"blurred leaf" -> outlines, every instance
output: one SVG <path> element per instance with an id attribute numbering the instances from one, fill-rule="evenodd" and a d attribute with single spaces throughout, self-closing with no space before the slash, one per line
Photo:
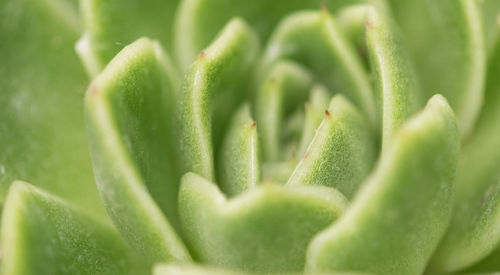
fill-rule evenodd
<path id="1" fill-rule="evenodd" d="M 186 261 L 190 259 L 189 254 L 168 221 L 177 225 L 177 199 L 179 172 L 176 166 L 173 131 L 175 98 L 175 76 L 167 69 L 168 59 L 157 42 L 142 38 L 124 48 L 97 78 L 93 80 L 87 92 L 85 105 L 86 109 L 87 127 L 93 165 L 98 187 L 109 216 L 127 241 L 137 252 L 153 260 L 170 261 Z"/>
<path id="2" fill-rule="evenodd" d="M 121 238 L 115 229 L 94 219 L 60 199 L 44 192 L 29 184 L 22 182 L 15 182 L 11 187 L 6 200 L 2 221 L 1 236 L 3 256 L 2 275 L 51 274 L 145 274 L 150 266 L 135 255 Z"/>

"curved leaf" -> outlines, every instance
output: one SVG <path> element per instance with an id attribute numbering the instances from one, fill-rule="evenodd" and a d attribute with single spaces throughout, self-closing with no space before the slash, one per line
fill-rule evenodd
<path id="1" fill-rule="evenodd" d="M 6 275 L 51 274 L 132 274 L 145 273 L 151 265 L 137 257 L 121 238 L 114 228 L 90 217 L 56 197 L 52 196 L 29 184 L 22 182 L 14 182 L 10 188 L 6 201 L 2 219 L 1 237 L 3 257 L 2 274 Z"/>
<path id="2" fill-rule="evenodd" d="M 414 0 L 408 1 L 390 0 L 394 15 L 402 30 L 406 44 L 409 48 L 422 84 L 422 90 L 426 98 L 437 92 L 442 93 L 449 101 L 456 113 L 462 137 L 467 137 L 472 131 L 480 110 L 483 100 L 483 93 L 486 63 L 483 28 L 477 0 L 451 0 L 429 1 Z"/>
<path id="3" fill-rule="evenodd" d="M 87 92 L 85 101 L 87 126 L 91 155 L 98 188 L 109 216 L 127 241 L 139 253 L 153 260 L 172 261 L 185 261 L 191 258 L 165 216 L 172 222 L 177 222 L 177 203 L 178 178 L 173 143 L 173 130 L 175 98 L 173 81 L 174 77 L 163 65 L 169 61 L 157 43 L 146 39 L 140 39 L 122 50 L 91 84 Z"/>
<path id="4" fill-rule="evenodd" d="M 232 122 L 229 130 L 226 136 L 222 150 L 221 181 L 221 187 L 224 192 L 230 196 L 236 195 L 259 184 L 261 176 L 261 170 L 259 158 L 259 146 L 257 134 L 257 122 L 252 120 L 250 114 L 250 105 L 243 105 L 235 115 Z"/>
<path id="5" fill-rule="evenodd" d="M 422 274 L 431 255 L 447 228 L 451 213 L 455 174 L 459 148 L 459 138 L 454 114 L 444 98 L 440 96 L 433 96 L 424 111 L 403 125 L 398 132 L 390 146 L 383 152 L 377 168 L 357 194 L 346 213 L 333 225 L 315 237 L 309 247 L 307 258 L 307 269 L 312 272 L 329 271 L 350 271 L 369 272 L 379 274 Z"/>
<path id="6" fill-rule="evenodd" d="M 282 136 L 281 131 L 284 118 L 287 114 L 291 113 L 298 104 L 306 99 L 313 83 L 313 79 L 311 75 L 300 66 L 294 63 L 284 61 L 276 63 L 269 70 L 268 76 L 266 77 L 257 93 L 256 106 L 256 116 L 259 123 L 259 133 L 263 150 L 263 160 L 273 162 L 278 161 L 282 142 Z"/>
<path id="7" fill-rule="evenodd" d="M 287 183 L 291 185 L 301 184 L 308 185 L 320 185 L 334 187 L 343 193 L 346 197 L 351 198 L 354 194 L 358 187 L 370 171 L 375 160 L 375 143 L 368 124 L 364 119 L 360 112 L 344 98 L 340 95 L 333 98 L 321 124 L 318 129 L 304 156 L 297 166 Z"/>
<path id="8" fill-rule="evenodd" d="M 393 135 L 401 124 L 418 108 L 420 100 L 419 97 L 420 92 L 412 66 L 402 44 L 397 30 L 393 23 L 386 15 L 367 5 L 360 5 L 347 8 L 342 11 L 340 16 L 343 20 L 342 24 L 345 29 L 348 25 L 352 28 L 356 25 L 365 25 L 367 51 L 373 72 L 375 76 L 378 93 L 377 94 L 381 110 L 382 122 L 382 150 L 390 145 L 390 141 Z"/>
<path id="9" fill-rule="evenodd" d="M 458 172 L 457 183 L 457 192 L 453 217 L 449 231 L 440 246 L 431 264 L 430 269 L 441 272 L 448 272 L 460 270 L 479 261 L 488 255 L 500 245 L 500 138 L 500 82 L 498 77 L 500 73 L 500 42 L 497 42 L 495 54 L 490 62 L 486 87 L 486 100 L 475 134 L 465 146 Z M 497 272 L 500 268 L 500 263 L 495 267 Z"/>
<path id="10" fill-rule="evenodd" d="M 309 101 L 305 103 L 305 117 L 304 124 L 300 141 L 298 149 L 296 155 L 300 156 L 304 155 L 309 145 L 315 134 L 317 128 L 320 124 L 324 117 L 325 111 L 328 107 L 328 103 L 330 102 L 330 93 L 324 86 L 320 85 L 316 85 L 312 88 Z"/>
<path id="11" fill-rule="evenodd" d="M 188 242 L 193 252 L 201 262 L 227 268 L 237 268 L 243 271 L 253 271 L 262 273 L 300 271 L 304 264 L 306 248 L 309 241 L 315 234 L 340 216 L 347 204 L 345 197 L 339 192 L 333 189 L 325 187 L 264 185 L 250 190 L 235 198 L 228 201 L 218 189 L 216 185 L 195 174 L 189 173 L 183 177 L 179 197 L 179 210 Z"/>
<path id="12" fill-rule="evenodd" d="M 334 93 L 342 93 L 363 110 L 372 123 L 375 124 L 376 110 L 374 96 L 368 78 L 368 74 L 357 56 L 350 42 L 346 39 L 333 18 L 327 11 L 317 12 L 309 11 L 296 13 L 286 17 L 277 27 L 271 37 L 266 49 L 261 66 L 261 74 L 265 74 L 273 63 L 282 59 L 290 59 L 310 69 L 318 79 Z"/>
<path id="13" fill-rule="evenodd" d="M 184 166 L 184 170 L 198 173 L 208 179 L 214 179 L 214 152 L 211 135 L 215 135 L 214 141 L 219 139 L 222 126 L 239 102 L 246 96 L 241 93 L 237 94 L 236 89 L 238 82 L 243 79 L 258 52 L 258 44 L 257 37 L 241 19 L 233 19 L 228 23 L 219 36 L 210 47 L 203 51 L 193 64 L 185 79 L 181 99 L 181 107 L 179 120 L 181 148 Z M 220 103 L 216 108 L 212 108 L 212 101 Z"/>

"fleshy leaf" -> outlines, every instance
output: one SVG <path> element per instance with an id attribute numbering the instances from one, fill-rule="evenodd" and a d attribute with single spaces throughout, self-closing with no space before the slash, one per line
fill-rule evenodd
<path id="1" fill-rule="evenodd" d="M 297 166 L 287 183 L 291 185 L 299 184 L 310 185 L 320 185 L 334 187 L 343 193 L 346 197 L 351 198 L 359 186 L 370 171 L 375 160 L 376 155 L 374 140 L 369 125 L 365 120 L 362 114 L 342 96 L 338 95 L 332 99 L 329 108 L 325 111 L 324 118 L 305 154 Z"/>
<path id="2" fill-rule="evenodd" d="M 126 46 L 142 36 L 146 36 L 159 40 L 166 48 L 171 48 L 173 16 L 177 6 L 178 0 L 143 0 L 139 1 L 133 0 L 80 0 L 85 33 L 77 45 L 77 50 L 89 74 L 94 76 L 98 74 L 118 52 Z"/>
<path id="3" fill-rule="evenodd" d="M 351 0 L 347 1 L 331 0 L 312 0 L 308 1 L 298 0 L 272 0 L 274 1 L 263 0 L 241 1 L 236 5 L 234 1 L 228 0 L 183 0 L 180 6 L 175 24 L 175 46 L 181 67 L 187 69 L 200 50 L 207 46 L 216 34 L 231 17 L 238 16 L 242 17 L 255 27 L 260 38 L 265 41 L 273 29 L 274 25 L 284 16 L 294 11 L 306 9 L 318 8 L 322 5 L 329 9 L 334 10 L 346 4 L 359 3 L 373 3 L 383 9 L 387 9 L 384 0 Z"/>
<path id="4" fill-rule="evenodd" d="M 248 189 L 255 187 L 261 181 L 261 170 L 259 158 L 259 146 L 257 134 L 257 122 L 253 120 L 250 115 L 250 105 L 244 104 L 235 115 L 225 139 L 221 154 L 222 154 L 221 161 L 221 188 L 227 195 L 232 196 L 236 195 Z"/>
<path id="5" fill-rule="evenodd" d="M 171 261 L 184 261 L 191 258 L 168 221 L 176 223 L 177 219 L 178 170 L 174 156 L 173 131 L 175 100 L 174 75 L 163 66 L 168 63 L 168 59 L 157 43 L 144 38 L 137 41 L 123 49 L 97 78 L 93 80 L 87 92 L 85 100 L 87 128 L 93 165 L 98 188 L 109 216 L 127 241 L 137 252 L 154 260 Z"/>
<path id="6" fill-rule="evenodd" d="M 222 31 L 218 38 L 212 43 L 210 47 L 203 51 L 193 64 L 185 79 L 181 99 L 181 108 L 179 118 L 179 123 L 181 147 L 181 153 L 184 165 L 184 171 L 190 171 L 195 172 L 209 179 L 214 179 L 214 150 L 212 140 L 219 140 L 224 125 L 238 104 L 246 95 L 240 90 L 235 88 L 243 86 L 239 82 L 244 80 L 245 75 L 256 57 L 258 50 L 258 39 L 246 23 L 237 18 L 230 21 Z M 212 101 L 218 102 L 218 106 L 212 108 Z"/>
<path id="7" fill-rule="evenodd" d="M 426 99 L 436 92 L 442 93 L 449 101 L 456 113 L 460 131 L 463 137 L 468 136 L 472 131 L 480 110 L 483 100 L 483 91 L 486 62 L 483 27 L 477 0 L 450 0 L 430 1 L 412 0 L 408 1 L 390 0 L 394 15 L 400 26 L 404 35 L 404 39 L 410 51 L 422 84 L 422 90 Z"/>
<path id="8" fill-rule="evenodd" d="M 414 71 L 408 56 L 403 47 L 397 30 L 392 21 L 386 15 L 367 5 L 359 5 L 350 7 L 342 10 L 339 17 L 343 19 L 342 24 L 343 28 L 355 28 L 355 25 L 362 25 L 366 31 L 366 37 L 367 51 L 376 81 L 378 101 L 381 109 L 382 123 L 382 150 L 389 146 L 391 138 L 401 124 L 418 108 L 420 100 L 419 97 L 420 92 Z"/>
<path id="9" fill-rule="evenodd" d="M 486 87 L 486 101 L 475 133 L 464 147 L 460 165 L 458 170 L 457 185 L 457 191 L 453 217 L 449 231 L 440 246 L 430 266 L 430 270 L 438 272 L 447 272 L 458 271 L 479 261 L 497 249 L 500 244 L 500 183 L 499 179 L 500 159 L 500 82 L 498 77 L 500 73 L 500 42 L 497 42 L 495 54 L 490 62 Z M 489 271 L 500 271 L 500 264 L 497 264 L 495 269 Z"/>
<path id="10" fill-rule="evenodd" d="M 309 11 L 296 13 L 286 17 L 277 27 L 271 38 L 265 52 L 261 66 L 262 74 L 267 72 L 272 64 L 281 59 L 291 59 L 311 70 L 318 79 L 334 93 L 342 93 L 363 110 L 370 122 L 375 126 L 376 110 L 374 95 L 368 79 L 368 73 L 357 56 L 351 43 L 346 39 L 333 18 L 326 10 L 317 12 Z"/>
<path id="11" fill-rule="evenodd" d="M 80 206 L 91 214 L 105 218 L 105 212 L 100 201 L 94 182 L 85 134 L 83 119 L 83 98 L 86 82 L 85 74 L 73 49 L 73 45 L 77 38 L 79 29 L 77 13 L 68 1 L 4 0 L 0 2 L 0 45 L 0 116 L 2 120 L 0 126 L 0 206 L 3 202 L 6 193 L 13 180 L 25 180 L 33 183 Z"/>
<path id="12" fill-rule="evenodd" d="M 390 146 L 383 152 L 375 172 L 360 189 L 346 213 L 333 225 L 315 237 L 310 245 L 307 256 L 307 269 L 312 272 L 329 271 L 349 271 L 370 272 L 378 274 L 422 274 L 431 255 L 446 230 L 451 214 L 455 174 L 459 149 L 459 136 L 454 114 L 444 98 L 440 96 L 434 96 L 429 102 L 425 110 L 404 124 L 399 130 Z"/>
<path id="13" fill-rule="evenodd" d="M 330 102 L 330 93 L 324 86 L 320 85 L 316 85 L 312 88 L 309 101 L 305 103 L 305 119 L 299 146 L 296 155 L 300 156 L 304 155 L 309 145 L 315 134 L 316 129 L 320 124 L 324 117 L 325 111 L 328 107 L 328 103 Z"/>
<path id="14" fill-rule="evenodd" d="M 275 64 L 269 70 L 268 76 L 266 77 L 257 93 L 256 106 L 256 115 L 259 122 L 259 133 L 263 150 L 262 151 L 264 161 L 274 162 L 279 160 L 280 149 L 282 149 L 282 136 L 281 132 L 284 118 L 294 110 L 298 104 L 306 99 L 313 83 L 313 77 L 303 68 L 295 63 L 283 61 Z"/>
<path id="15" fill-rule="evenodd" d="M 17 181 L 11 185 L 5 204 L 2 220 L 1 238 L 3 255 L 2 274 L 6 275 L 51 274 L 141 274 L 146 272 L 151 265 L 138 257 L 126 244 L 115 229 L 87 215 L 65 202 L 29 184 Z"/>
<path id="16" fill-rule="evenodd" d="M 229 200 L 219 191 L 216 185 L 193 173 L 188 173 L 183 177 L 179 197 L 179 209 L 188 244 L 198 259 L 205 263 L 227 268 L 236 268 L 243 271 L 266 272 L 282 272 L 301 271 L 304 265 L 306 248 L 309 241 L 313 236 L 340 216 L 347 204 L 345 197 L 339 192 L 332 188 L 317 186 L 284 186 L 269 184 L 263 185 L 247 191 L 241 195 Z"/>

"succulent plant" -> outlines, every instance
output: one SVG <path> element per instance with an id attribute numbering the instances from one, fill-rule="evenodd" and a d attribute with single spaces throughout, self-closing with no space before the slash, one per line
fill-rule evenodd
<path id="1" fill-rule="evenodd" d="M 239 1 L 217 0 L 79 0 L 0 0 L 0 143 L 1 267 L 3 274 L 436 274 L 500 273 L 500 0 L 450 0 L 430 1 L 408 0 L 311 0 Z"/>

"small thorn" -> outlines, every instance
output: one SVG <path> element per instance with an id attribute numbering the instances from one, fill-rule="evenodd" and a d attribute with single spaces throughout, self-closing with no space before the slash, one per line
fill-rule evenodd
<path id="1" fill-rule="evenodd" d="M 200 58 L 203 58 L 205 56 L 205 52 L 203 49 L 200 53 Z"/>
<path id="2" fill-rule="evenodd" d="M 254 129 L 257 125 L 257 121 L 254 121 L 252 125 L 253 128 L 254 126 Z"/>
<path id="3" fill-rule="evenodd" d="M 327 110 L 325 110 L 325 115 L 328 117 L 330 117 L 330 112 Z"/>
<path id="4" fill-rule="evenodd" d="M 373 26 L 367 21 L 365 21 L 365 25 L 367 28 L 371 28 Z"/>
<path id="5" fill-rule="evenodd" d="M 309 153 L 307 150 L 304 155 L 303 159 L 306 159 L 308 157 Z"/>

